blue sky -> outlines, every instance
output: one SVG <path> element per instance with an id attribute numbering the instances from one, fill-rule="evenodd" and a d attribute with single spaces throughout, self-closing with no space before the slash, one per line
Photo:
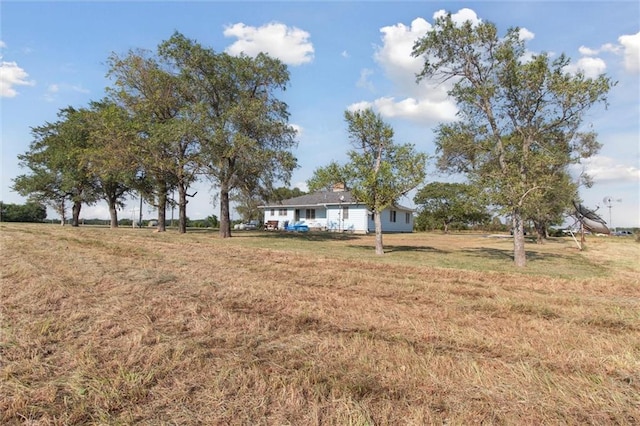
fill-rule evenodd
<path id="1" fill-rule="evenodd" d="M 640 226 L 640 7 L 636 1 L 580 2 L 523 1 L 501 2 L 410 1 L 256 2 L 36 2 L 4 0 L 0 5 L 0 91 L 2 154 L 1 201 L 22 204 L 25 200 L 10 189 L 12 179 L 24 171 L 17 166 L 17 155 L 26 152 L 31 141 L 30 128 L 56 119 L 57 111 L 67 106 L 81 107 L 104 96 L 104 89 L 112 83 L 106 78 L 106 60 L 112 52 L 123 54 L 133 47 L 153 50 L 176 30 L 216 50 L 232 53 L 265 51 L 287 63 L 291 74 L 290 86 L 281 96 L 291 109 L 290 123 L 299 128 L 297 155 L 300 167 L 295 171 L 291 184 L 302 188 L 315 169 L 332 161 L 344 162 L 349 147 L 343 115 L 347 108 L 372 105 L 394 129 L 397 143 L 413 142 L 419 150 L 433 154 L 433 130 L 437 123 L 453 119 L 456 107 L 446 96 L 446 86 L 416 85 L 414 76 L 421 63 L 409 56 L 413 41 L 430 28 L 436 14 L 446 10 L 461 18 L 492 21 L 503 35 L 508 27 L 521 27 L 531 53 L 547 52 L 555 56 L 563 52 L 573 59 L 570 71 L 580 69 L 589 76 L 604 72 L 619 83 L 609 93 L 609 107 L 598 106 L 590 111 L 584 126 L 597 132 L 604 146 L 599 154 L 580 166 L 594 177 L 595 186 L 580 191 L 586 205 L 595 209 L 614 226 Z M 188 217 L 196 219 L 220 212 L 210 201 L 214 191 L 207 182 L 196 185 L 197 195 L 188 205 Z M 82 218 L 109 217 L 105 203 L 83 208 Z M 119 216 L 128 218 L 138 202 L 132 202 Z M 428 181 L 451 179 L 434 173 L 431 167 Z M 602 203 L 606 195 L 615 200 L 610 211 Z M 144 218 L 152 218 L 154 213 L 143 207 Z"/>

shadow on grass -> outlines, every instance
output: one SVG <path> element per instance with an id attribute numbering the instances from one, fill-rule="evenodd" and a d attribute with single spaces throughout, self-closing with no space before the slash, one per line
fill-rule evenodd
<path id="1" fill-rule="evenodd" d="M 461 250 L 462 253 L 467 253 L 474 256 L 498 260 L 514 260 L 513 250 L 489 248 L 469 248 Z M 558 253 L 549 254 L 531 251 L 526 251 L 525 253 L 527 261 L 534 261 L 549 260 L 560 257 L 567 257 L 556 254 Z"/>
<path id="2" fill-rule="evenodd" d="M 346 241 L 359 239 L 361 236 L 354 234 L 327 232 L 288 232 L 284 231 L 266 232 L 255 232 L 247 231 L 247 233 L 237 232 L 232 233 L 233 237 L 244 236 L 255 238 L 262 238 L 270 240 L 288 240 L 311 241 Z"/>
<path id="3" fill-rule="evenodd" d="M 389 245 L 385 244 L 383 248 L 385 253 L 402 252 L 430 253 L 436 253 L 445 254 L 450 253 L 450 251 L 438 249 L 430 246 L 401 245 Z M 375 245 L 351 245 L 352 248 L 365 249 L 375 250 Z"/>

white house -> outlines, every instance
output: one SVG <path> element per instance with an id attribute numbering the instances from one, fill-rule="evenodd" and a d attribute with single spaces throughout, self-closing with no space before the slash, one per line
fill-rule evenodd
<path id="1" fill-rule="evenodd" d="M 373 216 L 364 204 L 356 202 L 349 191 L 334 191 L 317 192 L 281 201 L 277 203 L 260 206 L 264 213 L 264 222 L 266 227 L 276 227 L 283 230 L 289 224 L 303 222 L 312 230 L 325 230 L 339 232 L 367 233 L 375 231 Z M 413 209 L 396 205 L 386 209 L 382 212 L 381 219 L 383 232 L 413 232 Z"/>

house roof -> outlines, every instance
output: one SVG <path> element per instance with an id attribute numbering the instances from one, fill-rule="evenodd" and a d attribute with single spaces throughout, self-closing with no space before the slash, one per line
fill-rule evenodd
<path id="1" fill-rule="evenodd" d="M 297 207 L 302 207 L 347 204 L 361 204 L 353 196 L 350 191 L 321 191 L 312 193 L 264 205 L 259 208 Z M 400 205 L 396 205 L 395 207 L 402 210 L 412 211 L 414 210 Z"/>
<path id="2" fill-rule="evenodd" d="M 320 191 L 268 204 L 262 207 L 266 208 L 284 206 L 311 206 L 331 204 L 357 204 L 357 202 L 350 191 L 342 191 L 338 192 L 328 191 Z"/>

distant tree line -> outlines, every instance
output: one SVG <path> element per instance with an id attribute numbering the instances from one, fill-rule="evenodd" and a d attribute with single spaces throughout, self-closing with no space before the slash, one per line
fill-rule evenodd
<path id="1" fill-rule="evenodd" d="M 0 201 L 0 221 L 3 222 L 36 222 L 34 223 L 44 222 L 47 217 L 46 205 L 36 202 L 28 202 L 25 204 L 8 204 Z"/>

